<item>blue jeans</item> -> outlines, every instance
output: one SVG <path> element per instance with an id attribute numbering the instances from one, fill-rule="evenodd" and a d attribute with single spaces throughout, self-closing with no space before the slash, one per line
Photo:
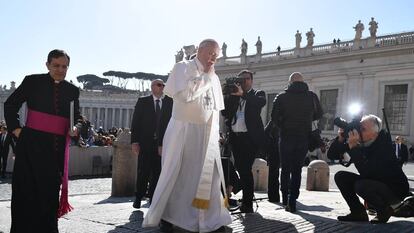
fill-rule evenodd
<path id="1" fill-rule="evenodd" d="M 301 183 L 301 173 L 304 160 L 308 150 L 308 136 L 285 135 L 280 137 L 279 143 L 279 147 L 281 158 L 281 187 L 282 195 L 286 197 L 289 193 L 289 200 L 293 201 L 297 199 L 299 195 L 299 190 Z"/>

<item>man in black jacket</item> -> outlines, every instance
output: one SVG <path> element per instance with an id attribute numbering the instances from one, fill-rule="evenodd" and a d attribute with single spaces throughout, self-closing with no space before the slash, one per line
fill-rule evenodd
<path id="1" fill-rule="evenodd" d="M 305 82 L 301 73 L 295 72 L 290 75 L 289 80 L 289 84 L 286 90 L 275 98 L 272 111 L 272 121 L 276 123 L 280 130 L 279 148 L 280 152 L 282 169 L 281 172 L 281 180 L 282 202 L 286 206 L 286 211 L 292 212 L 296 212 L 296 200 L 299 195 L 299 191 L 301 180 L 301 173 L 304 160 L 308 150 L 308 138 L 312 128 L 312 121 L 322 118 L 322 109 L 320 105 L 319 100 L 315 93 L 309 91 L 308 86 Z"/>
<path id="2" fill-rule="evenodd" d="M 395 141 L 393 144 L 393 146 L 396 158 L 401 167 L 403 166 L 403 164 L 407 163 L 408 159 L 408 149 L 406 145 L 404 144 L 401 136 L 396 136 Z"/>
<path id="3" fill-rule="evenodd" d="M 12 147 L 13 154 L 14 152 L 15 147 L 14 145 L 14 141 L 12 135 L 7 132 L 7 127 L 5 126 L 1 126 L 0 143 L 0 162 L 1 174 L 1 178 L 5 178 L 6 177 L 6 173 L 7 163 L 10 146 Z"/>
<path id="4" fill-rule="evenodd" d="M 338 216 L 338 220 L 343 221 L 368 221 L 368 216 L 364 207 L 359 200 L 358 196 L 362 197 L 367 203 L 375 209 L 377 216 L 371 220 L 371 223 L 386 223 L 393 212 L 391 205 L 401 202 L 405 197 L 409 195 L 409 186 L 407 178 L 400 167 L 394 154 L 390 135 L 381 129 L 382 125 L 381 119 L 374 115 L 367 115 L 362 118 L 360 125 L 360 133 L 355 129 L 349 132 L 347 142 L 342 134 L 343 130 L 340 128 L 339 135 L 331 145 L 328 154 L 328 159 L 340 159 L 343 153 L 347 152 L 351 158 L 350 162 L 354 164 L 360 175 L 346 171 L 340 171 L 335 174 L 335 181 L 350 209 L 351 213 L 344 216 Z"/>
<path id="5" fill-rule="evenodd" d="M 241 212 L 248 213 L 253 213 L 253 200 L 254 188 L 253 175 L 251 169 L 257 152 L 262 145 L 264 138 L 264 126 L 260 115 L 262 108 L 266 103 L 266 99 L 265 92 L 260 90 L 255 90 L 252 88 L 253 82 L 253 73 L 248 70 L 243 70 L 237 75 L 242 81 L 238 88 L 237 92 L 226 95 L 224 99 L 225 107 L 222 113 L 226 120 L 226 124 L 230 131 L 229 135 L 235 161 L 235 167 L 239 173 L 243 192 L 243 199 L 241 208 Z"/>
<path id="6" fill-rule="evenodd" d="M 147 191 L 150 197 L 150 204 L 161 170 L 161 149 L 163 137 L 171 115 L 173 102 L 171 98 L 163 95 L 164 83 L 161 79 L 152 80 L 151 87 L 152 95 L 139 98 L 135 107 L 132 121 L 131 132 L 131 144 L 133 153 L 139 156 L 138 159 L 137 173 L 136 192 L 136 198 L 133 204 L 134 208 L 141 208 L 141 199 L 146 195 Z"/>

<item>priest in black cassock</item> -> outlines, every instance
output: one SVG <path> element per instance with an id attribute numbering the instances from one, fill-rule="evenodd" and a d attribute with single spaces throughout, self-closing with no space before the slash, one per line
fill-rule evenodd
<path id="1" fill-rule="evenodd" d="M 79 111 L 79 88 L 64 80 L 69 66 L 70 58 L 63 50 L 54 50 L 49 53 L 46 64 L 49 73 L 26 76 L 20 86 L 9 96 L 4 105 L 6 122 L 10 132 L 17 136 L 16 155 L 12 181 L 12 191 L 11 212 L 12 220 L 11 233 L 20 232 L 58 232 L 58 217 L 68 212 L 71 208 L 67 201 L 67 171 L 68 153 L 64 150 L 68 150 L 67 144 L 70 124 L 70 102 L 74 103 L 73 120 L 81 119 Z M 25 126 L 21 126 L 18 111 L 25 101 L 27 105 L 27 117 Z M 59 194 L 61 183 L 62 188 L 61 198 L 59 202 Z"/>

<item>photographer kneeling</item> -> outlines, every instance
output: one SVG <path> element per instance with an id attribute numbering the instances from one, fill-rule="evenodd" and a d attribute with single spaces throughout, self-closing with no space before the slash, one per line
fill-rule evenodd
<path id="1" fill-rule="evenodd" d="M 409 186 L 407 178 L 398 164 L 395 156 L 390 137 L 385 130 L 381 130 L 382 126 L 381 119 L 374 115 L 367 115 L 362 118 L 359 125 L 360 133 L 355 129 L 347 129 L 344 131 L 349 131 L 347 135 L 343 135 L 344 129 L 339 129 L 339 135 L 332 144 L 328 152 L 328 158 L 333 160 L 340 159 L 346 151 L 351 157 L 350 163 L 354 163 L 360 175 L 346 171 L 340 171 L 335 174 L 335 181 L 350 209 L 351 213 L 345 216 L 338 216 L 338 221 L 368 221 L 368 216 L 363 204 L 359 200 L 358 196 L 362 197 L 366 202 L 373 206 L 377 213 L 376 217 L 371 220 L 371 223 L 386 223 L 389 219 L 393 212 L 391 205 L 401 202 L 409 193 Z M 348 136 L 347 141 L 343 136 Z"/>

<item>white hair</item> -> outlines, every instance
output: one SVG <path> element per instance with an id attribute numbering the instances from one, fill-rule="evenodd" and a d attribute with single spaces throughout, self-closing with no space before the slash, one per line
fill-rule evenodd
<path id="1" fill-rule="evenodd" d="M 218 42 L 213 39 L 206 39 L 204 40 L 200 43 L 198 48 L 200 48 L 198 49 L 206 47 L 211 46 L 215 46 L 219 47 Z"/>
<path id="2" fill-rule="evenodd" d="M 382 128 L 382 121 L 378 116 L 371 114 L 367 115 L 364 115 L 361 120 L 361 122 L 367 120 L 372 122 L 373 124 L 373 130 L 378 133 L 379 133 L 379 132 Z"/>

